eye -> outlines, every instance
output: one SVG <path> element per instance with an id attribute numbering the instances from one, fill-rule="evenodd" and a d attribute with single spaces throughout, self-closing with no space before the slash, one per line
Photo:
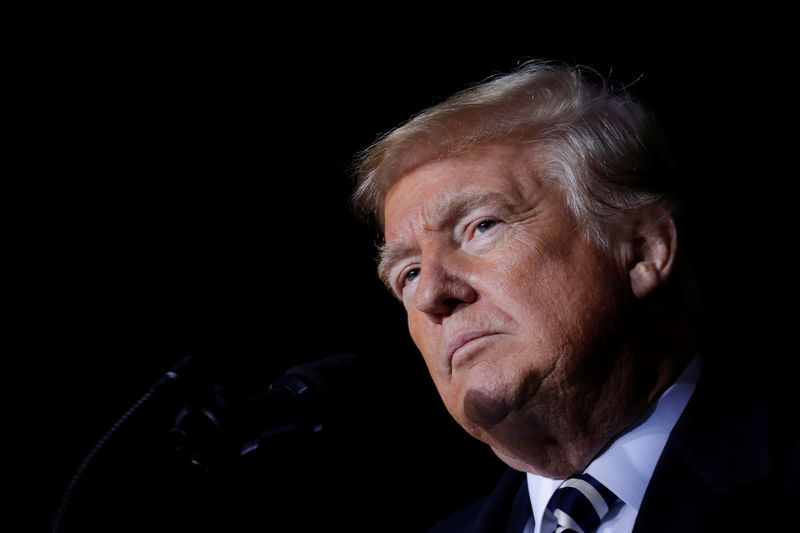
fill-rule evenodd
<path id="1" fill-rule="evenodd" d="M 493 228 L 497 224 L 496 220 L 489 219 L 482 221 L 477 225 L 475 229 L 475 233 L 481 234 L 486 232 Z"/>
<path id="2" fill-rule="evenodd" d="M 480 218 L 476 217 L 464 230 L 462 245 L 466 251 L 476 254 L 486 252 L 498 244 L 503 228 L 505 227 L 502 219 L 494 218 Z"/>
<path id="3" fill-rule="evenodd" d="M 402 281 L 404 285 L 412 282 L 419 276 L 420 270 L 419 268 L 414 268 L 407 271 L 403 274 Z"/>
<path id="4" fill-rule="evenodd" d="M 408 268 L 404 270 L 399 274 L 398 279 L 397 287 L 395 290 L 398 295 L 402 294 L 403 289 L 408 285 L 412 283 L 419 277 L 420 271 L 419 267 L 415 267 L 413 268 Z"/>

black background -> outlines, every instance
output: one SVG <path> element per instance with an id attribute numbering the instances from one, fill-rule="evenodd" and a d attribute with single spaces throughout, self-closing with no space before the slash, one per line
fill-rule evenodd
<path id="1" fill-rule="evenodd" d="M 248 391 L 264 388 L 290 365 L 344 352 L 364 353 L 386 363 L 379 378 L 390 393 L 368 400 L 374 410 L 361 429 L 330 440 L 281 450 L 278 469 L 273 458 L 215 477 L 185 475 L 163 458 L 158 439 L 175 407 L 166 401 L 119 438 L 81 486 L 64 526 L 84 530 L 123 530 L 114 520 L 155 531 L 224 524 L 223 530 L 269 530 L 266 525 L 290 518 L 299 532 L 321 523 L 369 531 L 363 524 L 378 515 L 396 530 L 422 531 L 443 515 L 488 491 L 503 468 L 482 445 L 472 442 L 447 416 L 405 331 L 403 313 L 374 276 L 374 234 L 349 213 L 352 158 L 382 133 L 459 88 L 535 57 L 589 64 L 652 103 L 671 131 L 696 220 L 697 270 L 713 325 L 731 340 L 730 361 L 767 370 L 787 359 L 794 275 L 791 211 L 793 133 L 785 129 L 795 85 L 788 76 L 782 34 L 769 23 L 742 20 L 738 28 L 672 24 L 656 34 L 647 22 L 585 34 L 571 29 L 499 42 L 462 33 L 433 43 L 420 28 L 387 34 L 349 29 L 322 34 L 300 24 L 279 37 L 280 17 L 259 25 L 245 16 L 228 18 L 156 17 L 133 23 L 124 15 L 109 16 L 101 23 L 59 24 L 59 14 L 49 14 L 47 27 L 16 41 L 14 128 L 9 146 L 15 163 L 7 175 L 9 303 L 11 411 L 22 417 L 8 433 L 19 452 L 11 461 L 23 470 L 17 493 L 33 506 L 30 525 L 44 530 L 76 466 L 116 419 L 168 369 L 185 356 L 201 354 L 215 362 L 214 379 Z"/>

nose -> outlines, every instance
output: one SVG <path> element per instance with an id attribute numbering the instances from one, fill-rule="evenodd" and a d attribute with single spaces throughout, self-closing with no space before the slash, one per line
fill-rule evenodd
<path id="1" fill-rule="evenodd" d="M 432 252 L 423 254 L 413 303 L 417 309 L 427 315 L 433 320 L 437 321 L 452 314 L 458 308 L 472 303 L 477 300 L 478 294 L 476 290 L 469 281 L 469 274 L 472 270 L 469 260 L 458 256 L 458 253 Z"/>

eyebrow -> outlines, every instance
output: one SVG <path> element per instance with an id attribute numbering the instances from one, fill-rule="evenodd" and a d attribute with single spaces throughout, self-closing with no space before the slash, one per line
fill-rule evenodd
<path id="1" fill-rule="evenodd" d="M 432 228 L 440 227 L 446 223 L 460 219 L 475 209 L 482 206 L 495 206 L 507 212 L 511 209 L 511 205 L 506 196 L 497 192 L 479 191 L 464 191 L 434 201 L 428 216 Z M 417 253 L 417 247 L 401 239 L 382 244 L 379 249 L 378 276 L 390 289 L 389 276 L 390 271 L 398 261 Z"/>
<path id="2" fill-rule="evenodd" d="M 396 263 L 405 257 L 412 255 L 415 250 L 414 247 L 408 245 L 403 241 L 392 241 L 394 242 L 382 244 L 379 249 L 378 275 L 381 280 L 391 291 L 392 288 L 389 279 L 390 271 Z"/>

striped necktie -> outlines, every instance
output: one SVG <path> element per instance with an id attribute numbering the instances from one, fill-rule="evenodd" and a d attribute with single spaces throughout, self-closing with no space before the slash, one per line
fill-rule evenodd
<path id="1" fill-rule="evenodd" d="M 590 533 L 596 529 L 605 515 L 618 499 L 612 492 L 591 476 L 587 474 L 583 474 L 565 480 L 554 493 L 548 505 L 548 509 L 553 512 L 557 520 L 558 526 L 555 533 Z"/>

